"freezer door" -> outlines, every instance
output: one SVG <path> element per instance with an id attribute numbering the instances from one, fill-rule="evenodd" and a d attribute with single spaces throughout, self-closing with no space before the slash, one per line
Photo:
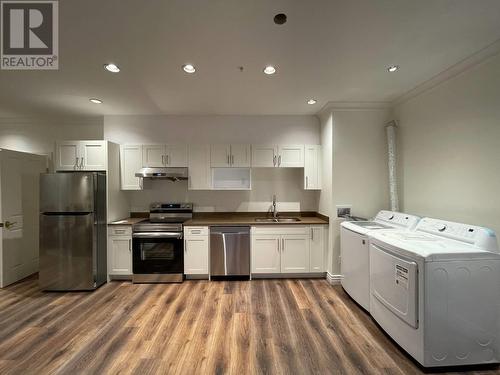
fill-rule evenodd
<path id="1" fill-rule="evenodd" d="M 95 278 L 97 265 L 96 258 L 96 242 L 94 226 L 94 215 L 90 214 L 68 215 L 40 215 L 40 259 L 39 282 L 42 289 L 52 291 L 79 290 L 90 290 L 95 288 Z"/>
<path id="2" fill-rule="evenodd" d="M 40 178 L 40 212 L 94 212 L 94 183 L 95 173 L 89 173 L 73 172 L 75 173 L 66 173 L 42 174 Z"/>

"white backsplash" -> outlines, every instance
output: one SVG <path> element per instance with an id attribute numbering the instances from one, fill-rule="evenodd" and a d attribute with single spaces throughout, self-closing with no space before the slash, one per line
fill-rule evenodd
<path id="1" fill-rule="evenodd" d="M 169 202 L 193 202 L 195 212 L 261 212 L 269 210 L 272 202 L 272 195 L 276 194 L 278 211 L 317 211 L 319 194 L 317 191 L 307 191 L 303 189 L 303 169 L 290 168 L 290 169 L 265 168 L 252 170 L 252 190 L 248 191 L 187 191 L 187 181 L 173 182 L 165 180 L 145 180 L 144 190 L 128 192 L 132 212 L 149 211 L 149 203 L 158 201 Z"/>

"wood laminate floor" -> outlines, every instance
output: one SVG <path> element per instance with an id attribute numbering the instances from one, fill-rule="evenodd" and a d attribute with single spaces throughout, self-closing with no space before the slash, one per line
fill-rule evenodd
<path id="1" fill-rule="evenodd" d="M 412 374 L 422 372 L 337 285 L 333 287 L 324 280 L 269 280 L 208 282 L 204 281 L 187 281 L 181 284 L 132 284 L 128 282 L 112 282 L 91 293 L 45 293 L 39 291 L 36 278 L 30 278 L 0 291 L 0 374 L 277 374 Z M 496 369 L 484 369 L 468 373 L 481 374 L 496 373 Z"/>

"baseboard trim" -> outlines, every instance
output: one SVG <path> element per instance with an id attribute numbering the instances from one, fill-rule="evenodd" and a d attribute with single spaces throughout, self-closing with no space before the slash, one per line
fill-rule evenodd
<path id="1" fill-rule="evenodd" d="M 328 272 L 327 273 L 326 278 L 328 282 L 332 285 L 339 285 L 341 281 L 342 277 L 342 275 L 338 274 L 332 274 Z"/>
<path id="2" fill-rule="evenodd" d="M 281 273 L 257 274 L 253 273 L 252 275 L 251 273 L 251 279 L 281 279 L 304 278 L 325 278 L 325 273 L 323 272 L 319 272 L 321 273 L 284 273 L 286 274 Z"/>

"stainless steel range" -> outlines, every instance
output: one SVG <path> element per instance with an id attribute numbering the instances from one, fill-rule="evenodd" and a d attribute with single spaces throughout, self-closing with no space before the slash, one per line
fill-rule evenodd
<path id="1" fill-rule="evenodd" d="M 133 283 L 182 282 L 184 278 L 184 257 L 183 222 L 192 218 L 193 207 L 191 203 L 155 203 L 150 205 L 149 219 L 138 223 L 133 226 Z"/>

